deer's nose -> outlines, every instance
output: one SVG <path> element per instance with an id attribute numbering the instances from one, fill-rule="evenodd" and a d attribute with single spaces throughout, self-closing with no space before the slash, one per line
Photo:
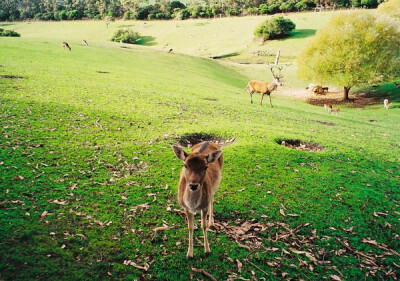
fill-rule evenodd
<path id="1" fill-rule="evenodd" d="M 192 191 L 196 191 L 199 187 L 199 184 L 195 184 L 191 183 L 190 185 L 189 183 L 189 187 Z"/>

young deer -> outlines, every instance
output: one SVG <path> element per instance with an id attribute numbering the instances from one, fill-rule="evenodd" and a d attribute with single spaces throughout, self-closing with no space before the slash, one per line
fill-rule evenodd
<path id="1" fill-rule="evenodd" d="M 207 214 L 209 215 L 208 226 L 210 227 L 214 225 L 213 214 L 213 197 L 220 184 L 223 161 L 222 151 L 218 145 L 210 142 L 203 142 L 193 146 L 190 154 L 188 154 L 180 147 L 174 145 L 172 148 L 177 157 L 184 162 L 184 166 L 181 171 L 178 189 L 178 201 L 183 208 L 187 216 L 189 233 L 189 245 L 187 254 L 187 258 L 193 258 L 193 242 L 194 220 L 194 215 L 199 212 L 201 213 L 201 227 L 203 231 L 204 239 L 204 250 L 206 254 L 211 253 L 207 238 Z"/>
<path id="2" fill-rule="evenodd" d="M 278 76 L 274 74 L 273 69 L 271 66 L 271 71 L 273 75 L 274 79 L 271 83 L 253 80 L 249 82 L 248 83 L 245 89 L 249 92 L 251 103 L 253 103 L 252 96 L 254 92 L 260 92 L 261 94 L 261 104 L 262 106 L 263 97 L 266 93 L 268 95 L 270 103 L 270 106 L 273 107 L 271 100 L 271 94 L 277 87 L 282 85 L 280 81 L 281 75 Z"/>
<path id="3" fill-rule="evenodd" d="M 328 113 L 331 114 L 333 112 L 335 112 L 338 117 L 339 111 L 340 113 L 340 108 L 336 107 L 333 107 L 331 104 L 328 109 Z"/>
<path id="4" fill-rule="evenodd" d="M 64 50 L 66 48 L 70 49 L 68 50 L 71 51 L 71 49 L 68 43 L 67 42 L 63 42 L 63 46 Z"/>
<path id="5" fill-rule="evenodd" d="M 385 109 L 389 109 L 389 108 L 392 104 L 391 102 L 389 105 L 389 100 L 388 99 L 384 99 L 383 104 Z"/>

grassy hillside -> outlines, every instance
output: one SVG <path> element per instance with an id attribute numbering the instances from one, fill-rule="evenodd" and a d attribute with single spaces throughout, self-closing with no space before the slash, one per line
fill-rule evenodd
<path id="1" fill-rule="evenodd" d="M 362 109 L 343 108 L 339 116 L 329 115 L 320 108 L 277 95 L 273 96 L 274 108 L 258 105 L 258 95 L 252 105 L 244 88 L 249 78 L 241 68 L 233 68 L 215 61 L 141 47 L 121 48 L 116 44 L 103 41 L 95 31 L 91 36 L 100 38 L 88 47 L 80 45 L 80 34 L 70 32 L 72 51 L 63 50 L 54 28 L 45 32 L 26 23 L 16 25 L 23 38 L 1 38 L 0 66 L 0 280 L 189 280 L 192 267 L 204 269 L 220 280 L 231 278 L 278 280 L 287 278 L 310 280 L 348 280 L 396 278 L 400 273 L 399 207 L 400 113 L 397 102 L 388 111 L 376 105 Z M 215 199 L 215 214 L 217 225 L 209 234 L 211 257 L 202 254 L 201 239 L 195 241 L 195 260 L 186 261 L 187 228 L 176 199 L 176 189 L 181 163 L 169 148 L 185 134 L 202 133 L 234 141 L 223 148 L 225 163 L 222 182 Z M 317 152 L 294 150 L 276 143 L 281 139 L 298 139 L 320 145 L 324 150 Z M 153 232 L 159 226 L 171 226 L 168 230 Z M 201 231 L 197 228 L 194 235 L 199 238 Z M 206 278 L 194 272 L 194 278 Z"/>
<path id="2" fill-rule="evenodd" d="M 104 21 L 44 22 L 27 22 L 12 24 L 8 27 L 17 31 L 27 38 L 51 38 L 80 44 L 81 40 L 85 39 L 90 43 L 108 42 L 115 31 L 120 28 L 131 28 L 144 37 L 139 44 L 156 48 L 166 48 L 192 55 L 205 56 L 220 56 L 238 52 L 240 54 L 247 55 L 241 59 L 246 61 L 253 57 L 254 62 L 258 58 L 252 53 L 258 51 L 270 51 L 275 55 L 278 48 L 282 48 L 282 56 L 289 60 L 298 54 L 306 38 L 313 35 L 316 31 L 324 26 L 334 12 L 325 12 L 321 13 L 298 13 L 286 15 L 296 23 L 296 29 L 293 33 L 291 39 L 292 44 L 286 44 L 285 40 L 270 41 L 260 47 L 258 42 L 253 42 L 253 29 L 261 22 L 268 18 L 267 16 L 241 17 L 176 21 L 117 21 L 110 23 L 108 29 Z"/>
<path id="3" fill-rule="evenodd" d="M 284 15 L 296 23 L 296 30 L 292 32 L 290 37 L 285 39 L 268 41 L 264 43 L 254 40 L 253 30 L 259 24 L 269 16 L 240 17 L 175 21 L 117 21 L 110 23 L 108 29 L 104 21 L 35 22 L 5 23 L 6 27 L 21 33 L 24 38 L 39 38 L 44 41 L 54 39 L 59 40 L 61 46 L 61 41 L 67 41 L 72 48 L 81 46 L 82 39 L 88 40 L 90 46 L 131 48 L 129 45 L 109 42 L 115 31 L 121 28 L 130 28 L 138 32 L 142 37 L 138 44 L 145 47 L 165 51 L 172 49 L 174 53 L 180 53 L 203 57 L 220 57 L 224 61 L 236 63 L 239 71 L 248 75 L 251 79 L 270 80 L 272 76 L 268 68 L 261 64 L 270 63 L 274 61 L 277 50 L 281 50 L 281 57 L 280 62 L 293 63 L 284 69 L 284 89 L 303 88 L 314 81 L 302 81 L 297 78 L 297 65 L 295 60 L 308 38 L 312 36 L 328 22 L 329 18 L 337 12 L 329 12 L 313 13 L 295 13 Z"/>

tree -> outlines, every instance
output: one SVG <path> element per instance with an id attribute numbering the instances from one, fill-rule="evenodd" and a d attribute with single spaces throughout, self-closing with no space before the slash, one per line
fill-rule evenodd
<path id="1" fill-rule="evenodd" d="M 108 16 L 105 16 L 104 20 L 106 24 L 108 30 L 108 27 L 110 23 L 115 21 L 115 20 L 112 16 L 106 15 Z"/>
<path id="2" fill-rule="evenodd" d="M 141 6 L 148 3 L 148 0 L 121 0 L 121 3 L 124 8 L 129 10 L 130 11 L 135 14 L 139 9 Z"/>
<path id="3" fill-rule="evenodd" d="M 395 25 L 384 18 L 376 18 L 368 12 L 362 11 L 354 11 L 341 13 L 333 17 L 324 29 L 318 32 L 316 36 L 310 39 L 306 47 L 298 57 L 298 74 L 301 78 L 310 79 L 318 83 L 331 83 L 344 86 L 344 99 L 348 100 L 350 88 L 356 85 L 369 85 L 391 80 L 400 75 L 400 34 Z"/>

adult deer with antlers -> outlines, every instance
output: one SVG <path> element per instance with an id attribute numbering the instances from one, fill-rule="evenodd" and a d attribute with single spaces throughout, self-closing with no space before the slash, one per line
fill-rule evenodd
<path id="1" fill-rule="evenodd" d="M 271 108 L 272 107 L 273 107 L 271 100 L 271 94 L 277 87 L 282 85 L 280 81 L 280 80 L 283 76 L 280 73 L 282 67 L 278 67 L 279 71 L 279 75 L 275 75 L 274 71 L 272 66 L 270 69 L 274 78 L 272 82 L 268 83 L 268 82 L 257 81 L 253 80 L 247 83 L 246 90 L 249 92 L 251 103 L 253 103 L 252 96 L 254 92 L 258 92 L 261 93 L 261 100 L 260 104 L 262 105 L 263 98 L 265 94 L 267 94 L 269 98 Z"/>
<path id="2" fill-rule="evenodd" d="M 207 238 L 207 213 L 209 217 L 208 224 L 209 227 L 214 225 L 213 214 L 213 200 L 214 194 L 219 186 L 221 179 L 221 175 L 223 163 L 222 149 L 217 145 L 208 141 L 194 145 L 190 154 L 186 153 L 182 148 L 174 145 L 172 148 L 177 157 L 184 162 L 184 166 L 181 171 L 178 192 L 178 201 L 183 208 L 187 216 L 189 233 L 189 245 L 187 254 L 187 258 L 193 258 L 193 242 L 194 220 L 194 215 L 199 212 L 201 213 L 201 227 L 203 231 L 204 239 L 204 250 L 207 255 L 211 252 Z"/>

